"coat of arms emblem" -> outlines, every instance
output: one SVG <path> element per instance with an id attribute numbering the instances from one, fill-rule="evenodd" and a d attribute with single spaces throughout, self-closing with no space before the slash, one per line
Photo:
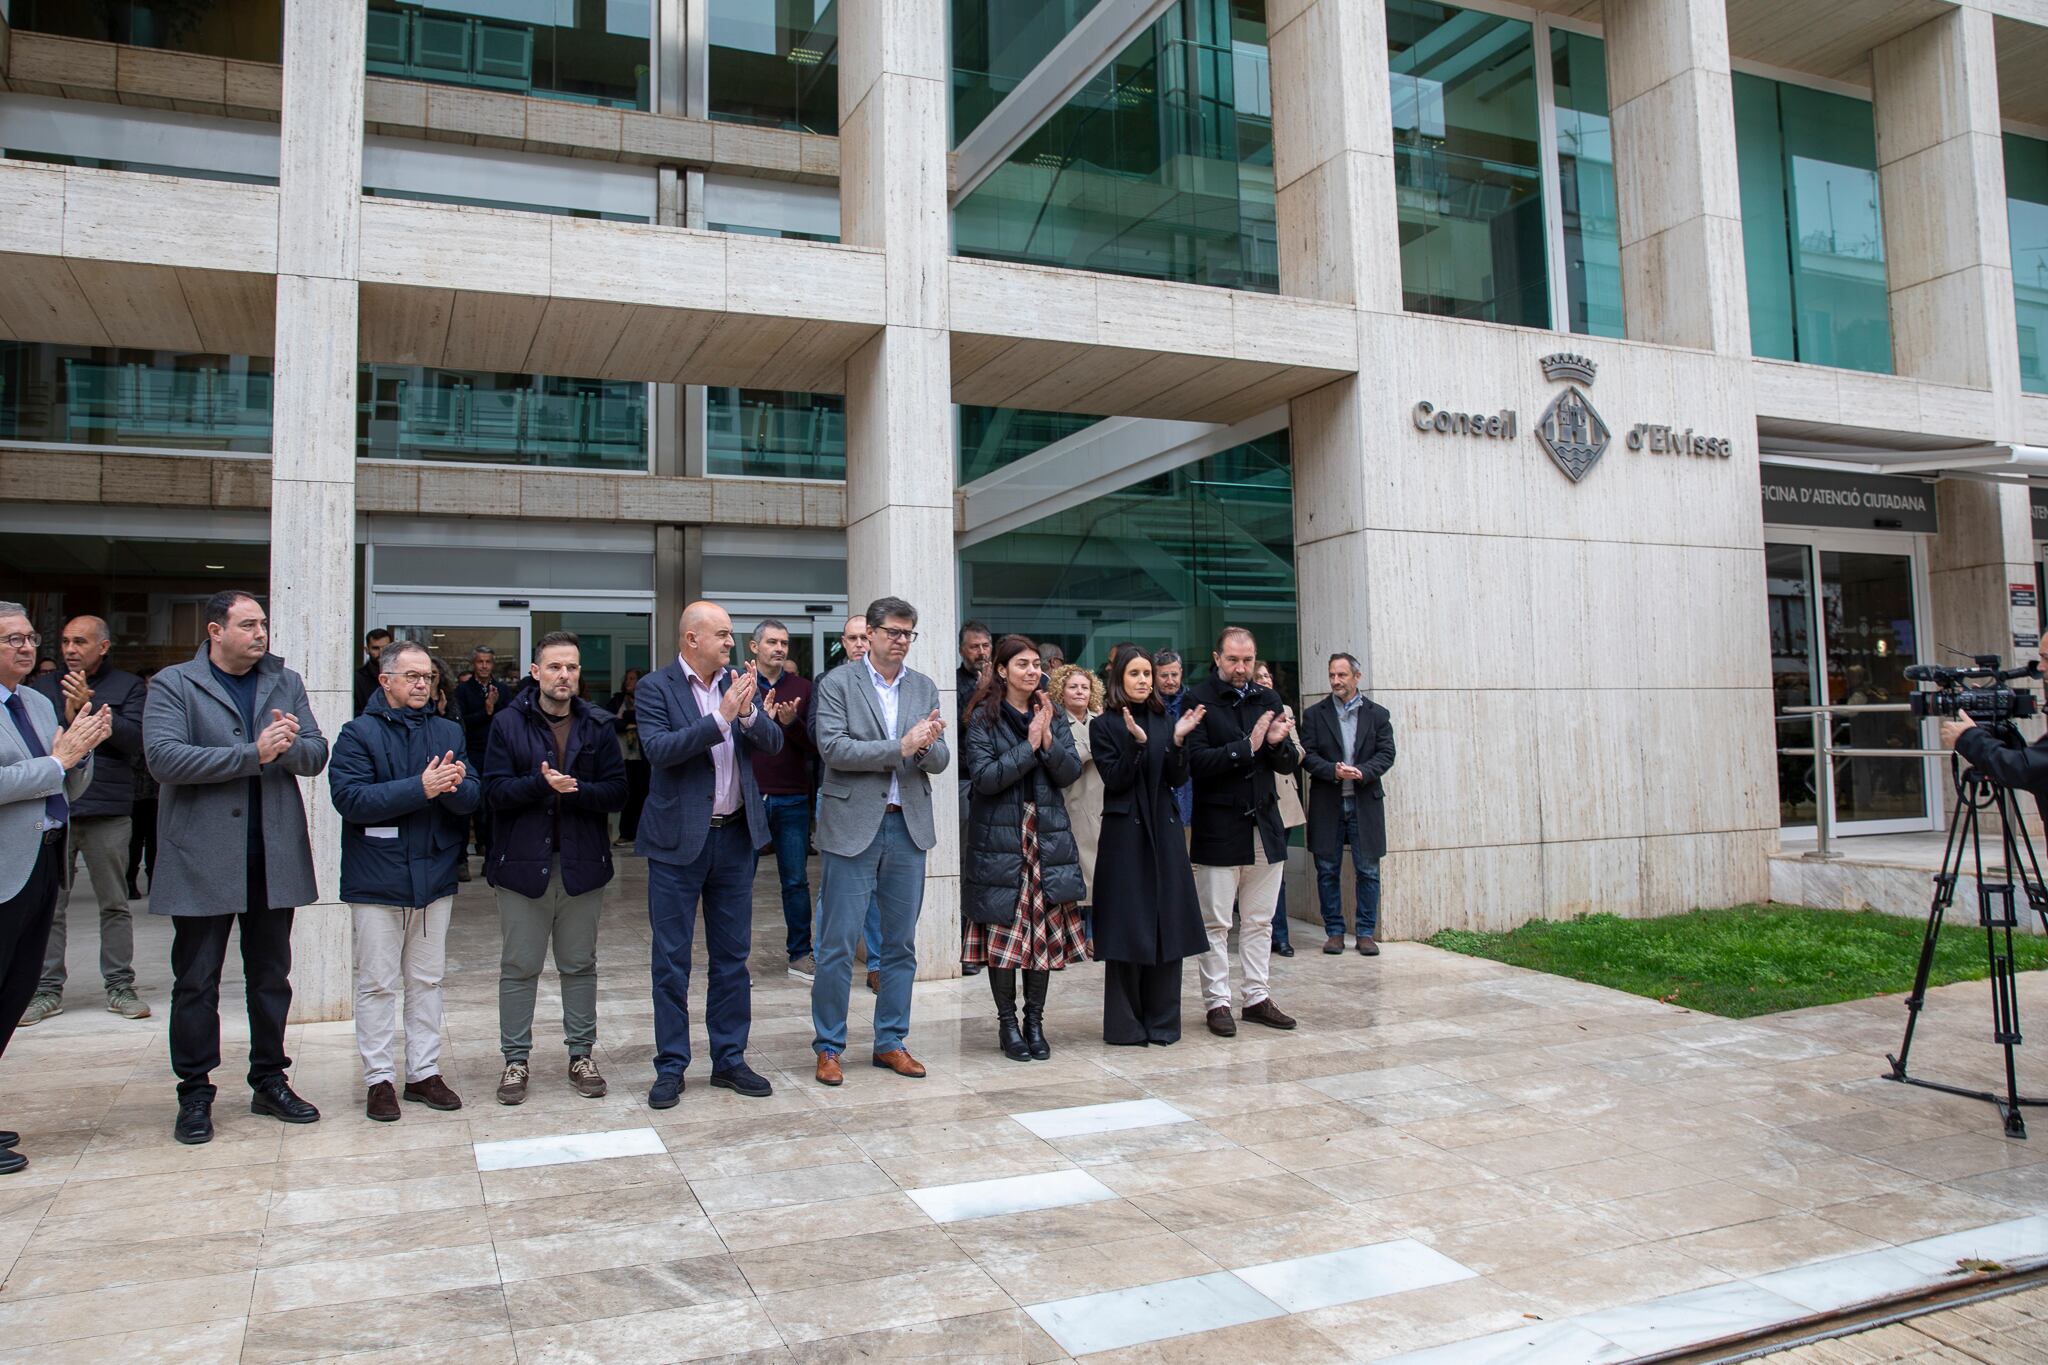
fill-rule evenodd
<path id="1" fill-rule="evenodd" d="M 1567 387 L 1553 399 L 1536 424 L 1536 436 L 1562 471 L 1575 482 L 1581 481 L 1603 455 L 1611 439 L 1609 430 L 1576 381 L 1591 385 L 1597 369 L 1596 363 L 1588 357 L 1564 353 L 1542 357 L 1540 362 L 1548 379 L 1567 381 Z"/>

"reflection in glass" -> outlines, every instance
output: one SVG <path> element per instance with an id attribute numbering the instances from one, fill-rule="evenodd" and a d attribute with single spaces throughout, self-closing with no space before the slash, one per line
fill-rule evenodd
<path id="1" fill-rule="evenodd" d="M 1767 602 L 1776 725 L 1776 748 L 1813 748 L 1813 724 L 1809 715 L 1786 716 L 1786 708 L 1814 705 L 1813 591 L 1810 549 L 1803 545 L 1766 545 Z M 1804 755 L 1781 755 L 1777 759 L 1781 825 L 1811 824 L 1816 816 L 1816 759 Z"/>
<path id="2" fill-rule="evenodd" d="M 838 133 L 836 5 L 832 0 L 709 0 L 708 108 L 711 118 L 826 134 Z"/>
<path id="3" fill-rule="evenodd" d="M 260 358 L 0 341 L 0 438 L 27 442 L 267 453 L 271 444 L 272 375 L 268 358 Z"/>
<path id="4" fill-rule="evenodd" d="M 956 146 L 979 125 L 1097 4 L 1100 0 L 1041 0 L 1027 5 L 1011 0 L 952 0 L 953 141 Z"/>
<path id="5" fill-rule="evenodd" d="M 371 74 L 632 109 L 650 108 L 650 0 L 437 0 L 429 6 L 392 0 L 369 0 L 367 27 L 367 69 Z"/>
<path id="6" fill-rule="evenodd" d="M 31 606 L 35 626 L 45 639 L 40 653 L 55 659 L 61 625 L 72 616 L 94 614 L 107 622 L 114 642 L 114 663 L 133 672 L 190 661 L 206 635 L 203 606 L 213 593 L 231 587 L 267 596 L 271 551 L 267 541 L 183 540 L 13 532 L 0 538 L 0 580 L 8 584 L 8 595 Z M 303 657 L 304 642 L 278 638 L 275 647 L 290 658 Z"/>
<path id="7" fill-rule="evenodd" d="M 358 458 L 472 462 L 589 469 L 644 470 L 648 467 L 647 385 L 639 383 L 553 376 L 476 372 L 417 366 L 367 365 L 359 370 Z"/>
<path id="8" fill-rule="evenodd" d="M 1410 311 L 1545 327 L 1550 325 L 1532 26 L 1525 22 L 1420 0 L 1388 0 L 1386 9 L 1404 305 Z"/>
<path id="9" fill-rule="evenodd" d="M 2003 138 L 2011 258 L 2018 329 L 2022 386 L 2027 392 L 2048 393 L 2048 142 L 2007 132 Z"/>
<path id="10" fill-rule="evenodd" d="M 710 386 L 707 390 L 707 472 L 711 474 L 768 478 L 845 479 L 846 463 L 844 399 L 840 395 Z"/>
<path id="11" fill-rule="evenodd" d="M 282 61 L 282 0 L 90 0 L 12 0 L 12 6 L 0 5 L 13 30 L 111 42 L 124 45 L 273 64 Z"/>
<path id="12" fill-rule="evenodd" d="M 1748 279 L 1753 351 L 1756 355 L 1886 373 L 1892 369 L 1873 118 L 1868 102 L 1737 72 L 1733 84 L 1745 256 Z"/>
<path id="13" fill-rule="evenodd" d="M 963 485 L 1023 458 L 1101 421 L 1100 417 L 1082 414 L 974 406 L 958 407 L 958 480 Z"/>
<path id="14" fill-rule="evenodd" d="M 626 669 L 649 670 L 651 650 L 650 617 L 646 612 L 552 612 L 536 610 L 531 614 L 531 636 L 536 641 L 549 632 L 567 630 L 579 636 L 581 672 L 580 696 L 598 707 L 606 707 L 614 693 L 620 690 Z"/>
<path id="15" fill-rule="evenodd" d="M 1551 50 L 1556 110 L 1556 133 L 1569 325 L 1574 333 L 1618 337 L 1625 336 L 1618 236 L 1618 216 L 1603 45 L 1601 39 L 1553 28 Z"/>
<path id="16" fill-rule="evenodd" d="M 1819 554 L 1826 647 L 1827 691 L 1830 704 L 1896 704 L 1914 689 L 1902 671 L 1918 659 L 1910 558 L 1902 555 L 1823 551 Z M 1836 762 L 1835 813 L 1838 821 L 1909 818 L 1925 816 L 1924 763 L 1918 758 L 1852 758 Z M 1914 749 L 1920 746 L 1919 726 L 1909 714 L 1883 713 L 1842 717 L 1835 722 L 1835 742 L 1857 749 Z"/>

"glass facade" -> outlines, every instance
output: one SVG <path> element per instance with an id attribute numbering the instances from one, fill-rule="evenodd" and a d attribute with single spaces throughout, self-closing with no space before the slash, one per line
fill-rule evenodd
<path id="1" fill-rule="evenodd" d="M 2017 318 L 2022 386 L 2027 392 L 2048 393 L 2048 142 L 2007 132 L 2003 139 L 2010 247 Z"/>
<path id="2" fill-rule="evenodd" d="M 951 11 L 953 102 L 952 136 L 955 145 L 970 134 L 1040 61 L 1098 4 L 1100 0 L 1042 0 L 1034 4 L 1020 4 L 1012 0 L 953 0 Z"/>
<path id="3" fill-rule="evenodd" d="M 1034 453 L 1098 422 L 1100 417 L 1080 414 L 975 406 L 958 407 L 957 480 L 963 485 Z"/>
<path id="4" fill-rule="evenodd" d="M 836 6 L 833 0 L 708 0 L 708 110 L 713 119 L 836 135 L 838 126 Z"/>
<path id="5" fill-rule="evenodd" d="M 25 442 L 258 453 L 271 449 L 272 378 L 269 358 L 212 355 L 0 341 L 0 438 Z"/>
<path id="6" fill-rule="evenodd" d="M 1600 39 L 1556 28 L 1550 32 L 1557 162 L 1569 328 L 1573 333 L 1613 337 L 1625 336 L 1619 250 L 1618 213 L 1603 43 Z"/>
<path id="7" fill-rule="evenodd" d="M 845 400 L 839 395 L 718 387 L 706 388 L 707 433 L 706 472 L 713 475 L 841 480 L 846 476 Z"/>
<path id="8" fill-rule="evenodd" d="M 651 0 L 437 0 L 432 5 L 370 0 L 367 24 L 367 69 L 371 74 L 632 109 L 651 107 Z"/>
<path id="9" fill-rule="evenodd" d="M 1213 640 L 1224 624 L 1241 624 L 1254 631 L 1261 656 L 1272 659 L 1282 692 L 1297 696 L 1300 675 L 1292 530 L 1291 466 L 1284 432 L 1163 474 L 960 551 L 966 615 L 985 620 L 997 634 L 1012 631 L 1059 642 L 1075 660 L 1099 669 L 1113 644 L 1128 639 L 1150 648 L 1174 647 L 1189 657 L 1191 679 L 1205 675 Z"/>
<path id="10" fill-rule="evenodd" d="M 616 471 L 648 469 L 648 386 L 641 383 L 535 375 L 484 373 L 415 366 L 367 365 L 359 370 L 357 445 L 359 458 L 468 462 Z"/>
<path id="11" fill-rule="evenodd" d="M 279 63 L 282 55 L 282 0 L 90 0 L 13 0 L 7 16 L 13 29 L 255 62 Z"/>
<path id="12" fill-rule="evenodd" d="M 1388 0 L 1386 11 L 1404 307 L 1411 311 L 1541 327 L 1551 324 L 1532 24 L 1424 0 Z"/>
<path id="13" fill-rule="evenodd" d="M 953 228 L 958 254 L 1272 292 L 1278 289 L 1270 100 L 1263 0 L 1181 0 L 1132 43 L 956 207 Z"/>
<path id="14" fill-rule="evenodd" d="M 1753 353 L 1759 356 L 1886 373 L 1892 369 L 1873 115 L 1866 101 L 1737 72 L 1732 78 Z"/>
<path id="15" fill-rule="evenodd" d="M 198 168 L 84 156 L 0 148 L 0 159 L 20 160 L 46 164 L 240 183 L 274 185 L 278 183 L 276 175 L 262 175 L 207 168 Z"/>

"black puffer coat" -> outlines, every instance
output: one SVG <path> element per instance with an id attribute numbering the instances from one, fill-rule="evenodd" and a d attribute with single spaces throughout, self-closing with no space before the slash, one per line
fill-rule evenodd
<path id="1" fill-rule="evenodd" d="M 1034 750 L 1028 739 L 1028 717 L 1003 702 L 993 727 L 979 709 L 968 719 L 962 743 L 963 767 L 971 792 L 963 854 L 964 914 L 985 926 L 1014 924 L 1024 876 L 1022 852 L 1023 804 L 1027 798 L 1036 804 L 1042 889 L 1047 906 L 1084 900 L 1087 894 L 1061 790 L 1078 779 L 1082 766 L 1066 727 L 1054 724 L 1052 745 L 1045 751 Z M 1051 704 L 1042 694 L 1036 704 Z"/>

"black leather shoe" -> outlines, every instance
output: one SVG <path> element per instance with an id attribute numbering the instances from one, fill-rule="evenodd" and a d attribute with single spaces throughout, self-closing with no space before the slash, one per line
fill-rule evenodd
<path id="1" fill-rule="evenodd" d="M 709 1083 L 715 1087 L 726 1088 L 747 1097 L 756 1098 L 768 1097 L 773 1091 L 770 1083 L 742 1061 L 729 1069 L 712 1071 Z"/>
<path id="2" fill-rule="evenodd" d="M 174 1139 L 184 1145 L 198 1145 L 210 1142 L 214 1134 L 211 1116 L 212 1099 L 208 1098 L 194 1098 L 181 1101 L 174 1129 Z"/>
<path id="3" fill-rule="evenodd" d="M 250 1112 L 257 1115 L 267 1115 L 292 1124 L 309 1124 L 319 1120 L 320 1114 L 317 1108 L 297 1095 L 281 1076 L 264 1080 L 252 1093 Z"/>
<path id="4" fill-rule="evenodd" d="M 683 1075 L 677 1074 L 673 1076 L 659 1076 L 648 1092 L 647 1102 L 650 1108 L 661 1110 L 672 1108 L 678 1103 L 685 1084 Z"/>
<path id="5" fill-rule="evenodd" d="M 17 1150 L 9 1148 L 0 1151 L 0 1175 L 12 1174 L 24 1169 L 29 1165 L 29 1159 Z"/>
<path id="6" fill-rule="evenodd" d="M 1290 944 L 1277 944 L 1272 947 L 1273 954 L 1285 958 L 1291 958 L 1295 955 L 1295 951 Z"/>
<path id="7" fill-rule="evenodd" d="M 20 1138 L 18 1132 L 10 1130 L 0 1130 L 0 1149 L 12 1149 L 18 1145 Z"/>

